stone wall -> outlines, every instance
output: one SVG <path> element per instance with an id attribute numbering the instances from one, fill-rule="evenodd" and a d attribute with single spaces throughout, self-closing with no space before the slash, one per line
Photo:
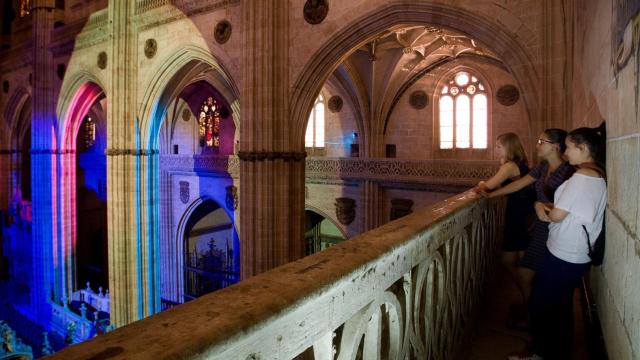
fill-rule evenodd
<path id="1" fill-rule="evenodd" d="M 612 9 L 611 2 L 592 0 L 579 3 L 573 11 L 575 22 L 574 32 L 575 36 L 572 94 L 573 102 L 573 126 L 597 126 L 603 119 L 607 121 L 607 163 L 608 181 L 607 240 L 605 261 L 602 267 L 594 268 L 591 273 L 598 311 L 608 353 L 610 359 L 640 359 L 640 240 L 638 236 L 640 189 L 640 136 L 639 99 L 637 89 L 639 82 L 637 43 L 628 62 L 615 74 L 616 55 L 612 51 L 611 41 L 616 9 Z"/>

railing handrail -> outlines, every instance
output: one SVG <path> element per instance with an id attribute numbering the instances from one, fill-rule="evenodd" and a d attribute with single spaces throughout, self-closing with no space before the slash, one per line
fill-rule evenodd
<path id="1" fill-rule="evenodd" d="M 405 293 L 411 281 L 413 269 L 427 261 L 444 263 L 437 253 L 445 244 L 464 242 L 465 234 L 472 231 L 483 234 L 466 245 L 469 253 L 484 246 L 482 238 L 495 236 L 497 219 L 481 220 L 489 230 L 485 231 L 480 224 L 464 223 L 462 219 L 485 219 L 490 210 L 488 201 L 468 191 L 394 221 L 321 252 L 287 264 L 245 280 L 237 284 L 121 328 L 87 342 L 64 349 L 53 357 L 63 359 L 80 359 L 109 354 L 109 359 L 126 358 L 201 358 L 240 359 L 291 358 L 315 343 L 331 347 L 331 333 L 347 321 L 370 310 L 371 303 L 379 302 L 380 292 L 387 294 L 389 287 L 405 279 Z M 459 250 L 457 266 L 461 266 L 460 274 L 474 278 L 467 283 L 475 294 L 460 294 L 468 301 L 475 301 L 482 272 L 471 269 L 467 262 L 481 263 L 485 267 L 489 253 L 475 254 L 478 260 L 464 259 L 463 250 Z M 359 294 L 352 284 L 363 287 L 360 291 L 378 290 L 373 299 L 363 298 L 345 293 Z M 446 353 L 447 343 L 435 350 Z M 345 311 L 339 317 L 334 310 L 339 307 Z M 467 310 L 450 310 L 460 316 Z M 328 308 L 310 308 L 310 304 L 326 306 Z M 445 332 L 448 325 L 443 322 L 441 332 Z M 430 352 L 430 348 L 424 346 L 421 351 Z M 409 279 L 405 273 L 409 266 Z"/>

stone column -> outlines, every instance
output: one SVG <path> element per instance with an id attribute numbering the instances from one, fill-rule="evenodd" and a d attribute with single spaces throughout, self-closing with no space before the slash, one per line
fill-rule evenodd
<path id="1" fill-rule="evenodd" d="M 242 2 L 243 39 L 244 43 L 243 66 L 241 137 L 240 166 L 240 214 L 241 278 L 246 278 L 303 256 L 304 218 L 304 140 L 291 137 L 294 130 L 289 117 L 289 2 L 285 0 L 246 1 Z"/>
<path id="2" fill-rule="evenodd" d="M 49 48 L 54 19 L 54 0 L 34 0 L 32 4 L 32 46 L 33 66 L 31 154 L 32 209 L 33 269 L 31 289 L 31 303 L 36 317 L 41 321 L 45 321 L 49 315 L 47 300 L 59 301 L 62 287 L 62 280 L 58 274 L 61 266 L 55 267 L 54 262 L 55 244 L 57 243 L 54 217 L 55 195 L 52 190 L 55 177 L 56 145 L 52 136 L 53 125 L 55 120 L 55 96 L 53 86 L 54 66 Z"/>
<path id="3" fill-rule="evenodd" d="M 545 0 L 540 4 L 543 8 L 542 49 L 542 110 L 542 117 L 541 128 L 532 130 L 537 132 L 551 127 L 562 128 L 568 131 L 572 125 L 572 99 L 573 95 L 570 89 L 572 82 L 572 55 L 571 46 L 573 31 L 573 20 L 570 13 L 566 7 L 571 5 L 566 1 Z"/>
<path id="4" fill-rule="evenodd" d="M 4 143 L 7 147 L 3 147 L 0 151 L 0 215 L 8 211 L 10 196 L 13 193 L 11 185 L 11 173 L 12 151 L 8 147 L 10 142 L 3 138 L 2 141 L 7 141 Z M 2 224 L 2 220 L 0 218 L 0 224 Z"/>
<path id="5" fill-rule="evenodd" d="M 148 151 L 141 151 L 136 141 L 136 125 L 138 121 L 136 117 L 137 54 L 136 43 L 137 37 L 134 19 L 136 2 L 127 0 L 114 0 L 109 2 L 109 21 L 112 33 L 108 55 L 107 66 L 111 80 L 108 96 L 107 126 L 108 130 L 107 150 L 108 232 L 109 283 L 111 305 L 111 322 L 117 327 L 133 322 L 156 312 L 156 302 L 159 306 L 159 297 L 154 289 L 156 278 L 157 262 L 153 260 L 154 254 L 149 247 L 147 230 L 141 219 L 145 218 L 142 210 L 146 207 L 143 203 L 141 186 L 146 186 L 146 176 L 142 176 L 142 168 L 146 170 Z"/>
<path id="6" fill-rule="evenodd" d="M 363 227 L 363 232 L 371 230 L 380 226 L 383 224 L 383 220 L 382 216 L 383 210 L 383 193 L 382 186 L 374 181 L 366 180 L 362 182 L 363 216 L 364 216 Z"/>

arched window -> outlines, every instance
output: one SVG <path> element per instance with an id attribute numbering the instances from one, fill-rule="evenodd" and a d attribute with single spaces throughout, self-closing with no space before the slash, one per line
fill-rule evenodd
<path id="1" fill-rule="evenodd" d="M 486 89 L 476 76 L 464 71 L 459 71 L 442 87 L 439 103 L 439 133 L 440 149 L 470 149 L 486 149 L 488 136 L 488 113 Z"/>
<path id="2" fill-rule="evenodd" d="M 198 121 L 200 145 L 203 153 L 207 153 L 212 152 L 217 153 L 220 145 L 220 108 L 213 97 L 209 97 L 201 104 Z"/>
<path id="3" fill-rule="evenodd" d="M 312 148 L 324 148 L 325 142 L 325 119 L 324 115 L 325 107 L 323 96 L 320 94 L 318 97 L 310 114 L 305 137 L 305 147 Z"/>

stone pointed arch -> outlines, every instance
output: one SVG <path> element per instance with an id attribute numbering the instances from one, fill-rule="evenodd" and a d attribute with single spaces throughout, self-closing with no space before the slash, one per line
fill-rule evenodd
<path id="1" fill-rule="evenodd" d="M 348 23 L 330 39 L 314 54 L 298 76 L 290 92 L 290 113 L 293 138 L 302 141 L 309 111 L 313 105 L 316 95 L 338 64 L 345 60 L 351 52 L 377 35 L 392 27 L 402 25 L 433 25 L 447 27 L 466 34 L 471 34 L 481 42 L 488 45 L 502 59 L 521 87 L 523 96 L 530 119 L 539 119 L 540 108 L 538 75 L 531 56 L 513 33 L 503 25 L 476 14 L 450 5 L 426 3 L 408 3 L 404 1 L 398 1 L 378 8 Z"/>
<path id="2" fill-rule="evenodd" d="M 344 226 L 342 226 L 335 216 L 332 216 L 323 211 L 316 206 L 314 205 L 310 205 L 309 203 L 305 203 L 305 211 L 310 211 L 314 212 L 323 217 L 332 223 L 340 232 L 344 238 L 344 239 L 348 239 L 350 237 L 348 237 Z"/>
<path id="3" fill-rule="evenodd" d="M 96 76 L 87 71 L 82 70 L 65 77 L 61 90 L 58 103 L 56 108 L 56 112 L 58 123 L 56 135 L 60 149 L 71 150 L 75 149 L 75 142 L 79 127 L 82 121 L 83 116 L 88 112 L 93 103 L 102 96 L 106 96 L 105 87 Z"/>
<path id="4" fill-rule="evenodd" d="M 58 153 L 57 162 L 59 168 L 58 175 L 54 180 L 59 191 L 56 213 L 59 238 L 57 247 L 60 252 L 60 257 L 65 259 L 64 264 L 60 267 L 64 284 L 64 293 L 70 295 L 76 286 L 76 274 L 75 245 L 77 241 L 77 225 L 76 180 L 76 141 L 78 132 L 83 120 L 95 102 L 106 95 L 104 87 L 96 76 L 86 71 L 82 70 L 65 77 L 56 109 L 57 123 L 55 134 Z"/>
<path id="5" fill-rule="evenodd" d="M 239 90 L 229 74 L 220 62 L 205 49 L 192 45 L 187 45 L 167 56 L 165 60 L 159 62 L 163 65 L 150 73 L 156 74 L 144 88 L 148 89 L 142 95 L 142 101 L 138 113 L 140 117 L 140 138 L 142 147 L 156 148 L 158 135 L 167 109 L 172 99 L 176 98 L 185 86 L 195 81 L 204 80 L 208 82 L 225 97 L 234 112 L 234 122 L 238 125 L 236 117 L 239 113 L 239 107 L 237 103 L 239 99 Z M 214 70 L 215 76 L 204 74 L 210 69 Z"/>
<path id="6" fill-rule="evenodd" d="M 27 102 L 31 97 L 31 94 L 28 89 L 23 86 L 20 86 L 14 91 L 6 105 L 4 111 L 4 120 L 7 126 L 6 129 L 10 131 L 11 135 L 17 129 L 18 125 L 18 117 L 20 114 L 20 112 Z"/>

